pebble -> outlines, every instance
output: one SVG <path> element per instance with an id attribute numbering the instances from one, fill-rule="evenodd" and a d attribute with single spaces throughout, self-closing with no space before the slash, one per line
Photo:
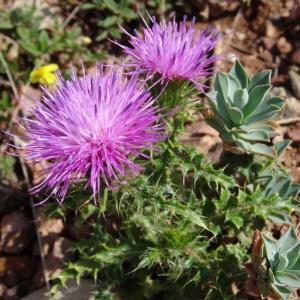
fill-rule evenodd
<path id="1" fill-rule="evenodd" d="M 18 295 L 18 291 L 17 287 L 13 287 L 13 288 L 8 289 L 5 294 L 3 298 L 3 300 L 15 300 L 19 299 Z"/>
<path id="2" fill-rule="evenodd" d="M 50 218 L 40 222 L 38 226 L 38 230 L 42 238 L 53 234 L 57 235 L 61 233 L 63 231 L 64 227 L 64 225 L 62 219 L 56 218 Z"/>
<path id="3" fill-rule="evenodd" d="M 299 101 L 294 97 L 289 97 L 285 99 L 286 101 L 286 106 L 283 114 L 283 118 L 286 119 L 290 118 L 299 117 L 300 115 L 300 101 Z"/>
<path id="4" fill-rule="evenodd" d="M 272 39 L 277 39 L 279 35 L 278 29 L 274 26 L 272 22 L 268 20 L 266 23 L 266 25 L 265 36 Z"/>
<path id="5" fill-rule="evenodd" d="M 299 145 L 300 143 L 300 125 L 297 125 L 295 126 L 289 130 L 287 134 L 289 139 L 291 139 L 295 145 L 296 144 Z"/>

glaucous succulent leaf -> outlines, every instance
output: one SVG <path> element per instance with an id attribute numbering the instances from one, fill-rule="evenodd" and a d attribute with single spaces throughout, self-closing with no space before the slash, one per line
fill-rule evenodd
<path id="1" fill-rule="evenodd" d="M 247 88 L 249 80 L 249 79 L 242 65 L 239 60 L 236 60 L 235 64 L 233 66 L 230 71 L 230 74 L 235 78 L 236 78 L 242 88 Z"/>
<path id="2" fill-rule="evenodd" d="M 259 72 L 254 75 L 250 81 L 248 86 L 248 90 L 250 93 L 252 89 L 256 86 L 263 85 L 267 85 L 270 83 L 271 77 L 271 71 L 269 70 L 264 70 L 266 71 Z"/>
<path id="3" fill-rule="evenodd" d="M 249 100 L 249 95 L 247 89 L 239 89 L 239 88 L 235 90 L 233 97 L 233 102 L 236 107 L 243 109 L 248 102 Z"/>

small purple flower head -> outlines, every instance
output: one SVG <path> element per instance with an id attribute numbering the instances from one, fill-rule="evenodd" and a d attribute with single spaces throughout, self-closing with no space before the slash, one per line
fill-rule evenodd
<path id="1" fill-rule="evenodd" d="M 187 26 L 186 17 L 179 23 L 176 22 L 174 17 L 173 21 L 157 23 L 154 17 L 152 19 L 152 26 L 150 27 L 145 23 L 146 27 L 144 28 L 142 37 L 137 34 L 133 36 L 126 32 L 130 37 L 130 47 L 120 45 L 130 57 L 130 65 L 144 72 L 149 76 L 158 75 L 163 81 L 176 80 L 188 80 L 192 82 L 202 91 L 204 87 L 203 80 L 212 75 L 211 64 L 218 60 L 218 56 L 211 54 L 212 50 L 215 48 L 219 35 L 216 31 L 208 28 L 200 32 L 196 31 L 194 27 L 195 20 L 193 19 L 190 25 Z"/>
<path id="2" fill-rule="evenodd" d="M 102 185 L 112 188 L 113 184 L 120 181 L 124 176 L 137 174 L 142 168 L 133 161 L 134 157 L 143 156 L 142 149 L 155 149 L 154 143 L 161 139 L 163 135 L 163 127 L 160 122 L 157 113 L 157 108 L 153 106 L 153 100 L 149 92 L 144 90 L 137 80 L 137 75 L 126 79 L 111 68 L 106 74 L 101 66 L 96 74 L 86 76 L 78 78 L 74 73 L 70 81 L 61 80 L 60 85 L 53 94 L 44 88 L 44 95 L 42 101 L 36 107 L 33 113 L 34 119 L 26 121 L 28 144 L 26 148 L 28 159 L 36 163 L 48 162 L 44 172 L 45 178 L 31 190 L 35 193 L 46 190 L 57 196 L 62 203 L 70 185 L 74 182 L 86 180 L 86 188 L 91 186 L 95 199 Z"/>

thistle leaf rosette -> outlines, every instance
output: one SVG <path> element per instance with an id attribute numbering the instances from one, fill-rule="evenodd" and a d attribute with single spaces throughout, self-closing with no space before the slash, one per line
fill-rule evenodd
<path id="1" fill-rule="evenodd" d="M 237 60 L 228 74 L 217 72 L 214 83 L 214 91 L 208 94 L 209 103 L 214 115 L 213 117 L 208 119 L 208 123 L 218 131 L 225 144 L 225 149 L 238 153 L 257 153 L 270 156 L 274 155 L 273 147 L 266 145 L 270 142 L 270 138 L 273 130 L 271 120 L 276 117 L 286 102 L 278 97 L 271 97 L 269 93 L 271 86 L 270 82 L 271 78 L 271 71 L 268 70 L 256 73 L 250 80 L 239 60 Z"/>

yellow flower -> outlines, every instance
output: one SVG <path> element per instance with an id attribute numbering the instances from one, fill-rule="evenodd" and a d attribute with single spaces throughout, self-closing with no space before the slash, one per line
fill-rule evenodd
<path id="1" fill-rule="evenodd" d="M 54 64 L 49 64 L 47 65 L 41 66 L 33 70 L 30 74 L 30 81 L 33 83 L 39 83 L 43 85 L 51 85 L 55 83 L 57 79 L 55 72 L 58 68 L 58 65 Z"/>
<path id="2" fill-rule="evenodd" d="M 82 36 L 80 39 L 80 43 L 84 45 L 88 45 L 91 44 L 92 41 L 90 37 L 86 36 Z"/>

